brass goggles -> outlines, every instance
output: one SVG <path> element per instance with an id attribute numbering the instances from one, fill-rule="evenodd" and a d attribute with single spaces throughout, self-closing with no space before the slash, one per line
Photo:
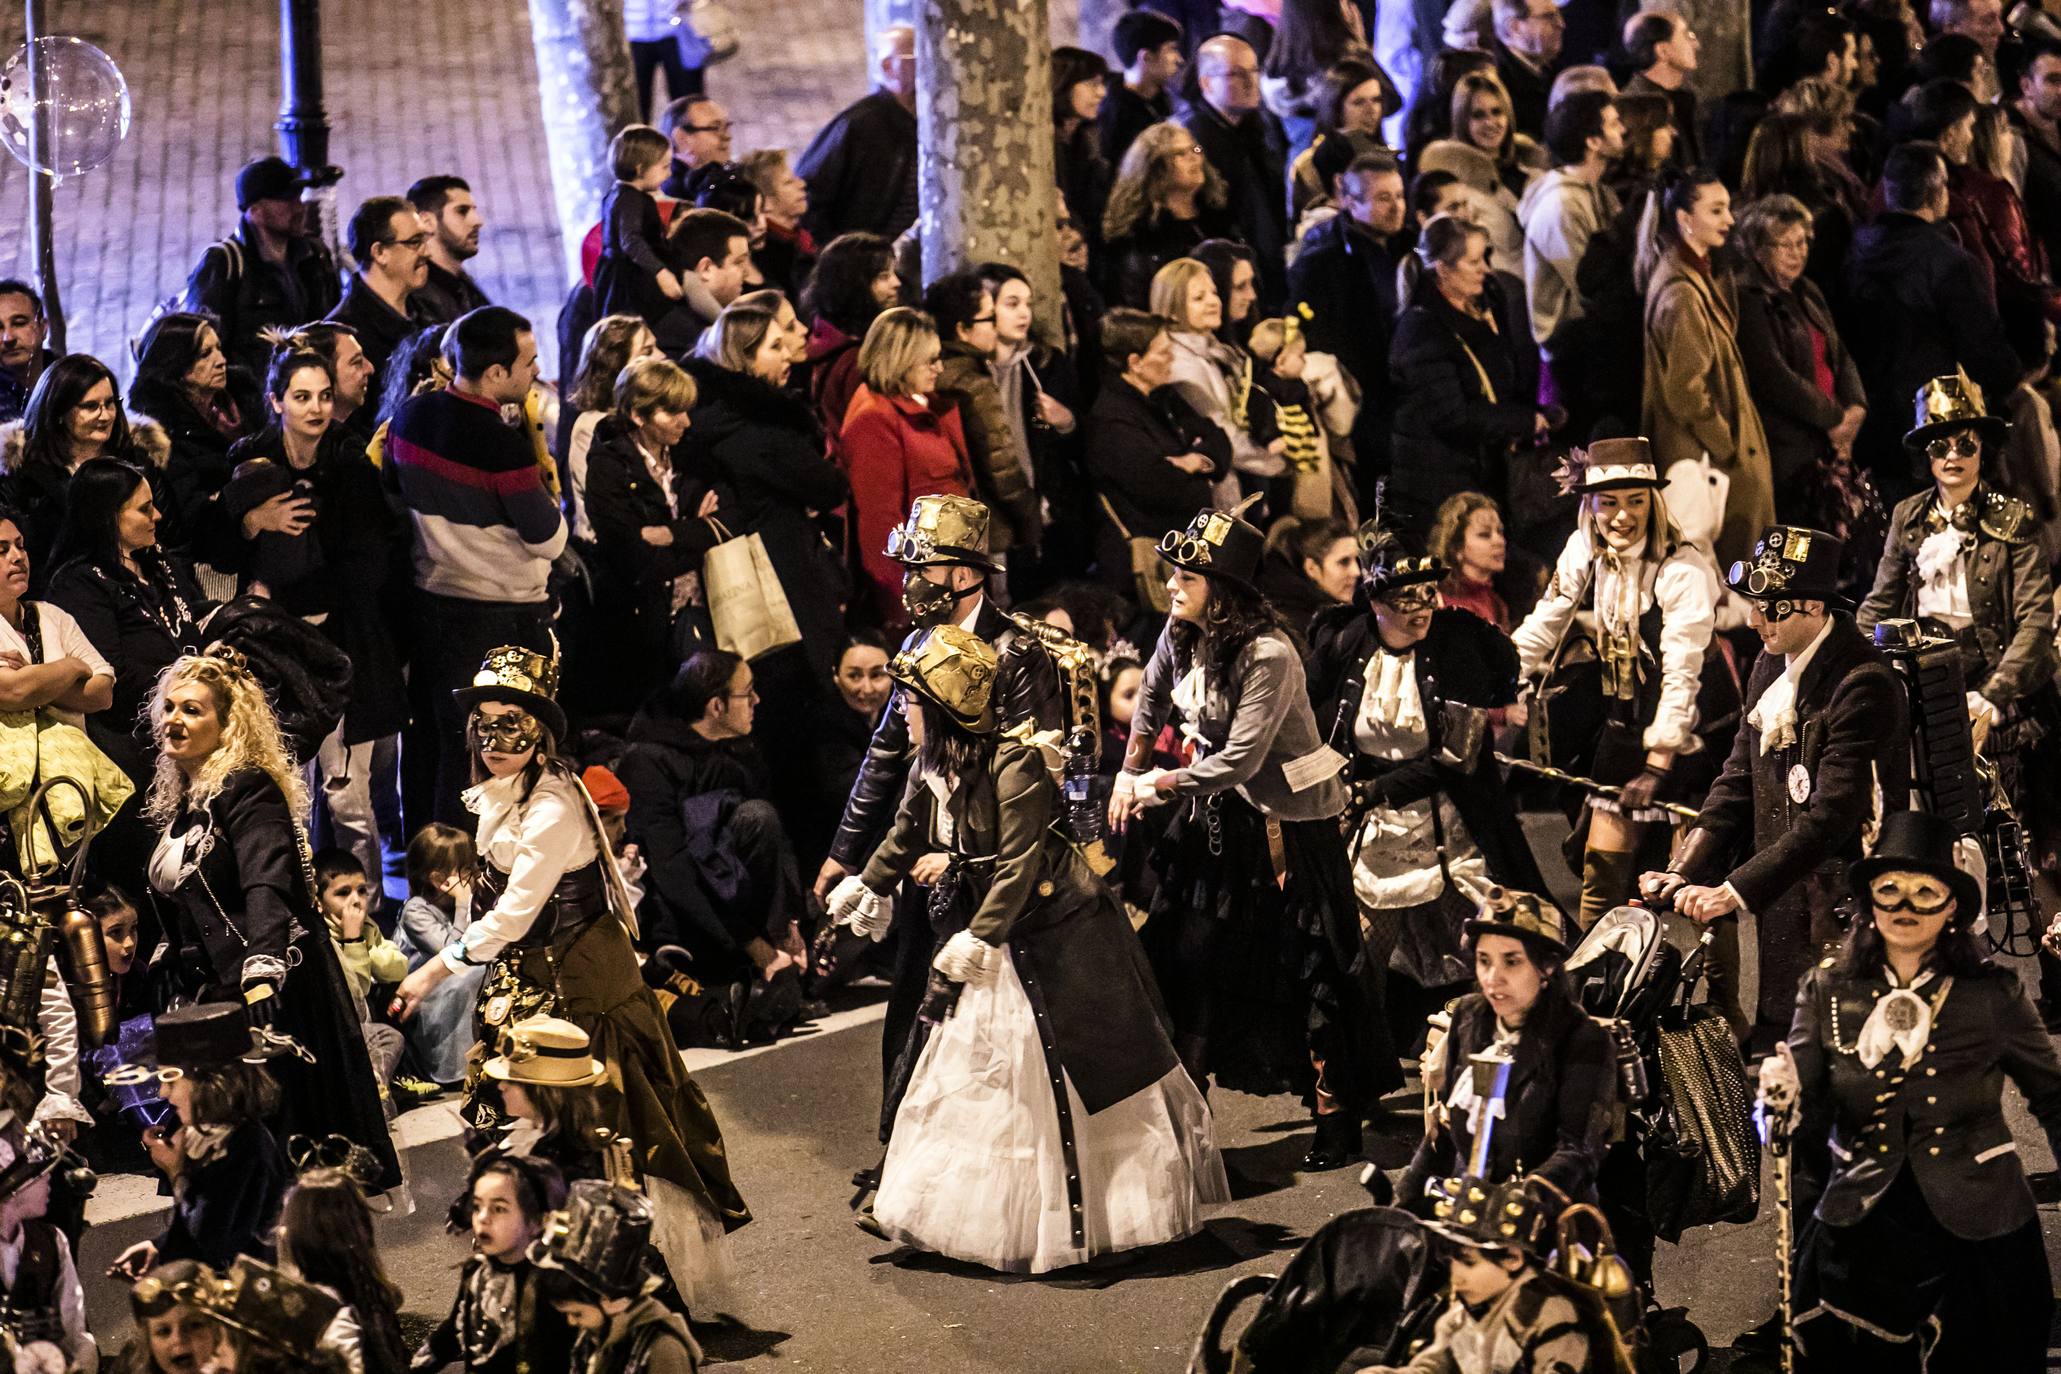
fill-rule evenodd
<path id="1" fill-rule="evenodd" d="M 1943 460 L 1951 454 L 1970 459 L 1979 455 L 1981 447 L 1979 439 L 1972 432 L 1963 431 L 1952 435 L 1931 440 L 1925 445 L 1925 451 L 1931 460 Z"/>
<path id="2" fill-rule="evenodd" d="M 1159 553 L 1174 562 L 1208 564 L 1212 556 L 1210 544 L 1183 531 L 1168 531 L 1162 538 L 1158 546 Z"/>
<path id="3" fill-rule="evenodd" d="M 934 538 L 929 532 L 920 530 L 912 531 L 905 526 L 897 526 L 889 531 L 885 551 L 887 558 L 905 561 L 927 561 L 934 558 L 937 548 Z"/>
<path id="4" fill-rule="evenodd" d="M 492 715 L 476 708 L 471 714 L 470 727 L 481 751 L 508 754 L 519 754 L 536 749 L 542 740 L 543 726 L 530 712 L 519 709 Z"/>
<path id="5" fill-rule="evenodd" d="M 1928 917 L 1940 915 L 1955 900 L 1955 894 L 1945 881 L 1929 875 L 1904 875 L 1884 874 L 1874 879 L 1869 886 L 1870 901 L 1876 910 L 1884 912 L 1908 911 L 1919 916 Z"/>

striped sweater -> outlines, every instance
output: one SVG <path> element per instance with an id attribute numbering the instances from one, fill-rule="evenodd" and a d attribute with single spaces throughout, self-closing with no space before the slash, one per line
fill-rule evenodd
<path id="1" fill-rule="evenodd" d="M 452 389 L 413 396 L 399 407 L 387 433 L 384 477 L 407 511 L 413 529 L 414 584 L 426 592 L 466 600 L 528 605 L 545 600 L 550 563 L 564 548 L 568 534 L 560 510 L 545 487 L 530 444 L 520 432 L 503 421 L 498 405 L 480 397 Z"/>

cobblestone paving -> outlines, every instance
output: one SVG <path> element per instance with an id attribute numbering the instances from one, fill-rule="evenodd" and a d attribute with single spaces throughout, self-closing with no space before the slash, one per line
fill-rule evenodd
<path id="1" fill-rule="evenodd" d="M 179 289 L 202 247 L 234 229 L 233 174 L 243 162 L 276 149 L 272 126 L 279 105 L 278 6 L 270 0 L 72 0 L 50 6 L 52 31 L 81 37 L 111 53 L 130 82 L 134 113 L 130 136 L 108 166 L 58 185 L 55 195 L 60 277 L 73 349 L 95 353 L 127 377 L 131 342 L 159 300 Z M 536 319 L 544 348 L 565 289 L 540 119 L 527 11 L 521 0 L 334 0 L 323 8 L 332 159 L 347 170 L 337 194 L 343 215 L 370 194 L 399 193 L 418 175 L 451 171 L 470 180 L 488 221 L 475 271 L 488 295 Z M 745 38 L 737 58 L 709 72 L 709 89 L 732 110 L 737 154 L 768 145 L 800 150 L 827 116 L 865 90 L 861 0 L 732 0 Z M 0 153 L 0 276 L 28 276 L 27 175 L 19 163 Z M 21 43 L 20 7 L 0 6 L 0 56 Z M 1072 30 L 1074 0 L 1054 4 L 1055 34 Z"/>

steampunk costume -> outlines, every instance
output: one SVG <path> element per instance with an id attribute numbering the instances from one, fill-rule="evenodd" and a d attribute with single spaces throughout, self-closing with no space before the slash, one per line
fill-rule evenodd
<path id="1" fill-rule="evenodd" d="M 1748 680 L 1746 720 L 1670 871 L 1697 885 L 1728 885 L 1756 920 L 1761 974 L 1757 1018 L 1763 1032 L 1786 1024 L 1797 984 L 1819 947 L 1840 937 L 1837 907 L 1845 889 L 1842 866 L 1862 854 L 1862 827 L 1872 819 L 1876 795 L 1901 802 L 1909 793 L 1908 695 L 1897 674 L 1843 611 L 1836 580 L 1844 548 L 1832 535 L 1775 525 L 1758 541 L 1754 561 L 1734 563 L 1725 580 L 1734 591 L 1759 601 L 1775 619 L 1806 600 L 1825 603 L 1829 619 L 1817 639 L 1794 656 L 1761 653 Z M 1755 1029 L 1740 1000 L 1737 920 L 1722 919 L 1709 975 L 1711 995 L 1744 1041 Z"/>
<path id="2" fill-rule="evenodd" d="M 1171 719 L 1198 750 L 1194 763 L 1165 774 L 1179 811 L 1153 857 L 1161 882 L 1142 936 L 1171 1014 L 1176 1046 L 1195 1081 L 1264 1095 L 1292 1089 L 1313 1100 L 1319 1135 L 1305 1163 L 1312 1168 L 1338 1167 L 1358 1151 L 1361 1118 L 1402 1081 L 1384 1012 L 1386 967 L 1373 965 L 1360 941 L 1350 872 L 1337 821 L 1346 803 L 1341 754 L 1326 745 L 1316 725 L 1301 660 L 1284 630 L 1263 629 L 1222 657 L 1176 620 L 1163 631 L 1144 673 L 1118 789 L 1140 790 L 1156 737 Z M 1162 559 L 1210 579 L 1212 596 L 1237 594 L 1258 602 L 1252 583 L 1265 542 L 1259 530 L 1234 514 L 1203 510 L 1184 532 L 1170 532 L 1160 545 Z"/>
<path id="3" fill-rule="evenodd" d="M 477 1011 L 479 1045 L 493 1045 L 501 1028 L 540 1013 L 561 1016 L 587 1033 L 595 1056 L 607 1066 L 608 1125 L 632 1141 L 659 1219 L 657 1244 L 694 1310 L 714 1312 L 706 1303 L 726 1263 L 724 1236 L 751 1218 L 731 1178 L 720 1129 L 704 1095 L 688 1074 L 653 994 L 643 981 L 630 942 L 634 917 L 593 807 L 579 779 L 558 759 L 541 751 L 533 768 L 468 789 L 465 803 L 478 816 L 479 914 L 440 956 L 455 969 L 488 965 Z M 511 646 L 493 650 L 471 686 L 454 694 L 467 705 L 501 701 L 530 713 L 562 739 L 565 718 L 555 702 L 556 664 L 527 649 Z M 475 1070 L 468 1075 L 467 1122 L 480 1130 L 504 1124 L 497 1085 Z"/>
<path id="4" fill-rule="evenodd" d="M 1384 642 L 1375 617 L 1375 601 L 1396 609 L 1432 603 L 1445 568 L 1435 559 L 1410 557 L 1395 540 L 1379 536 L 1364 556 L 1366 566 L 1354 604 L 1321 613 L 1311 630 L 1310 693 L 1317 719 L 1332 747 L 1350 759 L 1356 822 L 1351 833 L 1355 893 L 1372 962 L 1431 990 L 1471 978 L 1460 925 L 1496 883 L 1536 891 L 1544 886 L 1494 762 L 1486 712 L 1516 700 L 1517 658 L 1507 638 L 1471 612 L 1435 609 L 1423 639 L 1398 651 Z"/>
<path id="5" fill-rule="evenodd" d="M 1180 1239 L 1200 1229 L 1202 1205 L 1230 1197 L 1206 1104 L 1173 1052 L 1144 955 L 1120 903 L 1058 828 L 1061 796 L 1040 748 L 1019 735 L 1001 735 L 991 704 L 998 656 L 983 640 L 952 625 L 928 630 L 890 665 L 897 683 L 938 705 L 971 734 L 993 742 L 971 777 L 920 771 L 890 834 L 859 877 L 839 887 L 832 913 L 878 921 L 895 886 L 924 852 L 948 852 L 953 868 L 938 886 L 967 915 L 934 960 L 939 973 L 959 984 L 956 1001 L 926 1039 L 894 1123 L 873 1216 L 890 1238 L 999 1270 L 1045 1272 L 1107 1253 Z"/>
<path id="6" fill-rule="evenodd" d="M 1037 634 L 993 605 L 977 586 L 956 594 L 919 576 L 925 567 L 965 566 L 998 574 L 1001 565 L 988 553 L 989 508 L 966 497 L 935 495 L 916 499 L 904 524 L 890 532 L 886 554 L 902 563 L 907 573 L 904 600 L 916 625 L 901 647 L 908 650 L 928 626 L 952 622 L 994 646 L 999 661 L 993 700 L 998 721 L 1006 730 L 1030 721 L 1037 730 L 1062 726 L 1061 678 Z M 886 1141 L 909 1069 L 921 1050 L 918 1012 L 928 980 L 930 957 L 952 930 L 931 928 L 921 895 L 912 883 L 897 904 L 894 934 L 898 942 L 894 983 L 882 1029 L 883 1102 L 880 1123 L 881 1138 Z M 894 824 L 912 762 L 905 717 L 891 700 L 863 757 L 828 856 L 849 874 L 859 872 Z"/>
<path id="7" fill-rule="evenodd" d="M 655 1226 L 651 1206 L 641 1194 L 600 1181 L 586 1180 L 571 1185 L 565 1207 L 549 1216 L 540 1238 L 531 1245 L 528 1258 L 539 1268 L 557 1270 L 569 1276 L 598 1308 L 606 1300 L 626 1300 L 632 1304 L 624 1312 L 609 1315 L 600 1330 L 581 1331 L 575 1340 L 569 1368 L 576 1374 L 690 1374 L 700 1367 L 702 1353 L 683 1317 L 654 1296 L 658 1283 L 645 1261 Z"/>
<path id="8" fill-rule="evenodd" d="M 1691 797 L 1709 769 L 1699 730 L 1707 675 L 1730 693 L 1720 660 L 1705 674 L 1715 623 L 1716 582 L 1702 554 L 1679 542 L 1660 495 L 1663 485 L 1645 439 L 1599 440 L 1564 476 L 1564 489 L 1584 497 L 1584 514 L 1560 556 L 1545 595 L 1513 633 L 1522 677 L 1540 680 L 1561 672 L 1568 692 L 1549 684 L 1532 709 L 1553 712 L 1553 761 L 1613 787 L 1657 771 L 1652 801 Z M 1636 849 L 1613 850 L 1589 843 L 1583 854 L 1581 918 L 1584 927 L 1630 896 L 1637 863 Z M 1643 490 L 1652 494 L 1646 537 L 1629 550 L 1619 552 L 1605 540 L 1590 499 L 1605 493 Z M 1594 666 L 1577 673 L 1562 667 L 1563 651 L 1579 619 L 1593 646 Z M 1618 815 L 1629 825 L 1666 820 L 1666 813 L 1647 806 L 1625 811 L 1613 797 L 1591 796 L 1588 808 Z M 1671 758 L 1663 771 L 1649 761 L 1657 753 Z M 1568 737 L 1594 736 L 1593 749 Z"/>
<path id="9" fill-rule="evenodd" d="M 1808 1370 L 2037 1369 L 2045 1352 L 2054 1300 L 2033 1197 L 2000 1101 L 2006 1076 L 2016 1085 L 2052 1147 L 2061 1150 L 2061 1060 L 2014 972 L 1987 961 L 1970 942 L 1958 956 L 1935 951 L 1907 986 L 1879 955 L 1864 962 L 1852 943 L 1811 970 L 1799 993 L 1788 1043 L 1800 1091 L 1800 1118 L 1795 1129 L 1798 1211 L 1811 1216 L 1800 1245 L 1796 1334 Z M 1888 815 L 1875 854 L 1850 870 L 1862 920 L 1872 920 L 1869 883 L 1886 870 L 1932 876 L 1954 891 L 1959 906 L 1939 942 L 1969 941 L 1966 928 L 1981 908 L 1975 881 L 1954 867 L 1952 826 L 1926 813 Z"/>

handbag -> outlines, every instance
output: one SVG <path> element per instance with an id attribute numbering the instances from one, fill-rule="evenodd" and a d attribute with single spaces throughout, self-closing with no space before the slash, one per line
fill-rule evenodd
<path id="1" fill-rule="evenodd" d="M 1662 1107 L 1644 1139 L 1648 1218 L 1656 1235 L 1672 1244 L 1690 1227 L 1718 1222 L 1750 1222 L 1758 1213 L 1760 1185 L 1760 1145 L 1752 1119 L 1752 1098 L 1735 1038 L 1721 1015 L 1706 1003 L 1664 1016 L 1657 1029 L 1656 1055 L 1663 1080 Z"/>
<path id="2" fill-rule="evenodd" d="M 1118 516 L 1105 493 L 1098 492 L 1097 497 L 1107 517 L 1127 546 L 1138 603 L 1163 616 L 1170 612 L 1170 596 L 1162 575 L 1157 542 L 1147 537 L 1133 535 Z"/>
<path id="3" fill-rule="evenodd" d="M 693 70 L 723 62 L 736 54 L 740 45 L 739 27 L 733 13 L 719 0 L 679 0 L 674 9 L 674 18 L 678 27 L 677 40 L 683 64 Z"/>
<path id="4" fill-rule="evenodd" d="M 801 642 L 800 630 L 759 533 L 733 536 L 724 525 L 710 517 L 720 541 L 706 553 L 703 569 L 703 585 L 718 646 L 749 661 Z"/>

